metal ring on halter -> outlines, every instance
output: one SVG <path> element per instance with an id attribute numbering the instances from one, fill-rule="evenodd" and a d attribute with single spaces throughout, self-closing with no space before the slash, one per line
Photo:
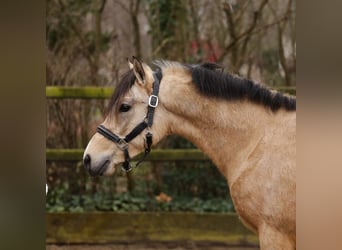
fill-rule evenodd
<path id="1" fill-rule="evenodd" d="M 117 144 L 117 145 L 121 150 L 125 150 L 128 149 L 128 144 L 125 140 L 124 138 L 120 138 L 120 139 Z"/>
<path id="2" fill-rule="evenodd" d="M 152 94 L 152 96 L 151 94 L 148 101 L 148 105 L 153 108 L 156 108 L 158 106 L 158 102 L 159 102 L 158 96 Z"/>

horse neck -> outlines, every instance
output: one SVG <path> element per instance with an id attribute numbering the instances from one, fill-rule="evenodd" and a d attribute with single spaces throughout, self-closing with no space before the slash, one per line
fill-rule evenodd
<path id="1" fill-rule="evenodd" d="M 265 134 L 265 129 L 272 130 L 272 125 L 277 116 L 266 110 L 263 106 L 252 103 L 248 101 L 230 101 L 207 97 L 198 93 L 191 82 L 191 78 L 173 79 L 176 77 L 171 77 L 170 81 L 162 85 L 160 96 L 163 101 L 163 105 L 167 112 L 169 128 L 169 134 L 177 134 L 184 137 L 193 143 L 212 159 L 221 172 L 228 180 L 234 178 L 237 174 L 238 169 L 260 142 Z"/>

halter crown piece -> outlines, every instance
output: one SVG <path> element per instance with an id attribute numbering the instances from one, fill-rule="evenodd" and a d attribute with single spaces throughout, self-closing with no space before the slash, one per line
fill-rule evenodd
<path id="1" fill-rule="evenodd" d="M 153 73 L 153 78 L 154 78 L 152 94 L 149 97 L 146 117 L 145 117 L 143 121 L 133 128 L 131 132 L 124 137 L 124 138 L 117 135 L 112 132 L 103 125 L 99 125 L 97 128 L 97 132 L 99 133 L 109 140 L 115 143 L 124 153 L 125 161 L 124 161 L 122 169 L 127 172 L 131 171 L 133 168 L 130 163 L 130 158 L 128 150 L 130 140 L 131 141 L 140 134 L 147 128 L 147 131 L 145 135 L 145 143 L 144 147 L 145 149 L 144 156 L 137 163 L 135 167 L 141 164 L 149 153 L 150 153 L 153 140 L 153 136 L 150 130 L 153 124 L 153 120 L 155 108 L 158 106 L 158 97 L 160 82 L 162 77 L 162 73 L 160 69 Z"/>

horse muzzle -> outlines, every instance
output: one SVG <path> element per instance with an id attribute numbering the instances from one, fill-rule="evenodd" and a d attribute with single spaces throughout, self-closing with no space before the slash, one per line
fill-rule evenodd
<path id="1" fill-rule="evenodd" d="M 90 175 L 94 177 L 96 176 L 100 176 L 105 175 L 111 164 L 111 162 L 109 158 L 104 158 L 100 160 L 94 161 L 89 154 L 86 154 L 83 159 L 84 168 L 87 170 Z"/>

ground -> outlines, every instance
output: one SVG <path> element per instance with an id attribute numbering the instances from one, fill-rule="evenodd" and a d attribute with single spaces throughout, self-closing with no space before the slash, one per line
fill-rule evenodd
<path id="1" fill-rule="evenodd" d="M 141 242 L 137 243 L 122 243 L 112 244 L 80 245 L 76 244 L 70 245 L 47 245 L 45 250 L 257 250 L 260 248 L 253 246 L 243 246 L 239 247 L 216 243 L 206 243 L 184 242 L 172 242 L 164 243 Z"/>

